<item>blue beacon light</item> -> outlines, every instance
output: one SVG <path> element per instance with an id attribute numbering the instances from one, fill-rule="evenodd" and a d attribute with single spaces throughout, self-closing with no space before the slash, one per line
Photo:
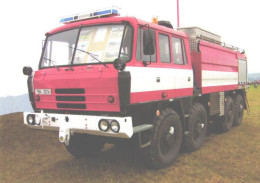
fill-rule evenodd
<path id="1" fill-rule="evenodd" d="M 60 19 L 60 23 L 68 23 L 81 20 L 88 19 L 97 18 L 105 16 L 110 16 L 119 15 L 119 11 L 118 10 L 114 8 L 109 8 L 111 9 L 106 9 L 100 10 L 84 13 L 74 15 L 70 16 L 63 17 Z"/>

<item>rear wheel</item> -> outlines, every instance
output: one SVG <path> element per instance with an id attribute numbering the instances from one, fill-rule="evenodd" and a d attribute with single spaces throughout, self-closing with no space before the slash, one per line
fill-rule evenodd
<path id="1" fill-rule="evenodd" d="M 239 94 L 235 96 L 234 103 L 234 124 L 232 125 L 236 126 L 240 125 L 242 123 L 244 108 L 244 101 L 243 97 Z"/>
<path id="2" fill-rule="evenodd" d="M 66 149 L 75 157 L 79 158 L 86 157 L 90 156 L 91 157 L 98 155 L 98 154 L 102 149 L 105 143 L 100 137 L 96 137 L 85 134 L 74 134 L 74 135 L 70 137 L 70 140 L 68 145 L 65 144 Z"/>
<path id="3" fill-rule="evenodd" d="M 173 109 L 168 108 L 163 110 L 161 114 L 157 119 L 154 124 L 152 136 L 151 144 L 148 148 L 148 164 L 153 168 L 160 168 L 164 167 L 173 163 L 177 157 L 179 151 L 181 146 L 182 138 L 182 128 L 180 119 L 178 115 Z"/>
<path id="4" fill-rule="evenodd" d="M 194 103 L 191 109 L 189 120 L 189 133 L 185 136 L 184 140 L 184 144 L 187 151 L 194 151 L 200 148 L 202 145 L 205 139 L 207 131 L 207 114 L 205 108 L 199 103 Z"/>
<path id="5" fill-rule="evenodd" d="M 225 100 L 225 115 L 220 118 L 220 130 L 223 132 L 229 131 L 232 127 L 234 119 L 234 104 L 233 99 L 229 96 L 227 96 Z"/>

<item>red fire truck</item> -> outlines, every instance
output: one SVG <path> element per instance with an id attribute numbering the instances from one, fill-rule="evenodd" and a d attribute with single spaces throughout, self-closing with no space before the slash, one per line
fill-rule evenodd
<path id="1" fill-rule="evenodd" d="M 158 24 L 143 21 L 133 17 L 120 17 L 117 9 L 111 8 L 65 17 L 61 19 L 62 26 L 47 33 L 43 48 L 38 71 L 33 72 L 32 67 L 23 67 L 23 73 L 28 76 L 28 88 L 30 100 L 34 109 L 34 113 L 28 112 L 24 113 L 24 124 L 35 129 L 59 131 L 59 141 L 64 144 L 68 151 L 76 157 L 83 157 L 96 154 L 101 151 L 106 142 L 117 141 L 137 137 L 139 145 L 147 152 L 147 163 L 153 167 L 158 168 L 174 163 L 182 144 L 189 151 L 194 151 L 201 147 L 207 132 L 208 122 L 214 120 L 218 129 L 222 131 L 228 131 L 233 126 L 240 125 L 243 117 L 243 112 L 247 107 L 247 103 L 244 85 L 247 81 L 247 60 L 243 50 L 221 43 L 220 36 L 196 27 L 181 28 L 175 31 L 169 22 L 159 20 Z"/>

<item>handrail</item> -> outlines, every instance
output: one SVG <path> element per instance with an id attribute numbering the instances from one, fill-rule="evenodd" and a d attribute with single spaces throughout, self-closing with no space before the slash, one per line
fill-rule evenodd
<path id="1" fill-rule="evenodd" d="M 208 36 L 203 35 L 199 34 L 201 35 L 197 35 L 196 38 L 201 40 L 216 44 L 222 46 L 222 47 L 230 49 L 236 51 L 241 52 L 239 53 L 244 54 L 245 52 L 245 50 L 243 49 L 241 49 L 237 47 L 231 45 L 224 42 L 221 42 L 216 40 L 212 38 L 206 37 Z"/>

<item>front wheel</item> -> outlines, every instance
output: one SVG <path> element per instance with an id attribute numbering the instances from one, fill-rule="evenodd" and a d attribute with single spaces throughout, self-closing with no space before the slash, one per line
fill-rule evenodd
<path id="1" fill-rule="evenodd" d="M 148 148 L 148 165 L 152 167 L 153 168 L 160 168 L 164 167 L 173 163 L 177 157 L 179 151 L 181 146 L 182 138 L 182 128 L 181 121 L 178 115 L 173 109 L 167 108 L 161 112 L 161 114 L 156 120 L 154 124 L 153 131 L 151 139 L 151 144 Z"/>
<path id="2" fill-rule="evenodd" d="M 85 134 L 74 134 L 74 135 L 70 137 L 70 140 L 68 145 L 65 144 L 66 149 L 75 157 L 77 158 L 90 157 L 88 156 L 92 157 L 98 155 L 98 154 L 102 149 L 105 143 L 100 137 L 97 137 Z"/>

